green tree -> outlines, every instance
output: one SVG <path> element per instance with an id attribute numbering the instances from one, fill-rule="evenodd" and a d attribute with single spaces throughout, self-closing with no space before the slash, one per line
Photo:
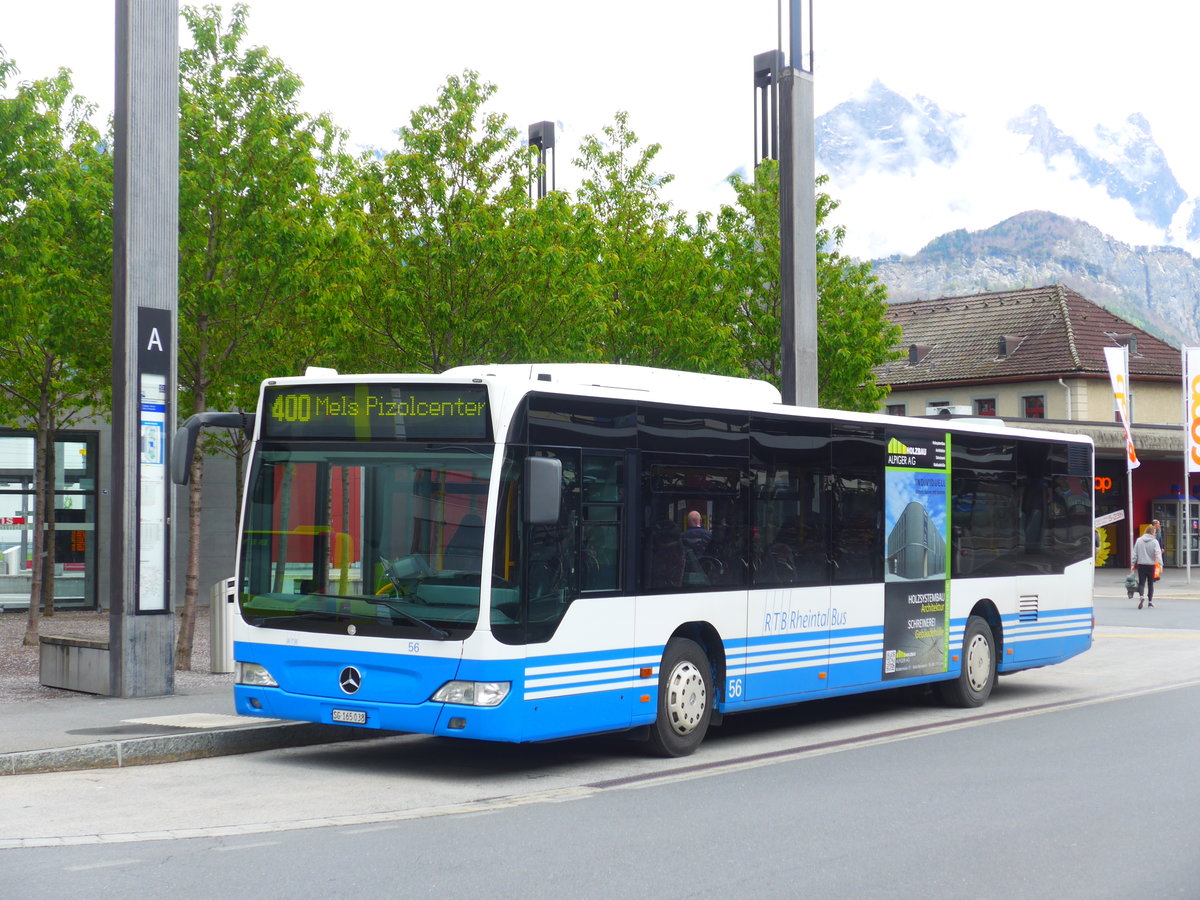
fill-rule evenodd
<path id="1" fill-rule="evenodd" d="M 593 358 L 600 311 L 596 298 L 594 223 L 587 211 L 575 208 L 557 192 L 537 202 L 529 200 L 532 153 L 521 146 L 504 115 L 483 109 L 496 90 L 472 71 L 448 78 L 435 103 L 419 107 L 398 134 L 400 147 L 381 157 L 364 159 L 358 204 L 364 211 L 362 225 L 366 245 L 365 288 L 357 303 L 362 338 L 349 348 L 349 364 L 378 370 L 438 372 L 462 364 Z"/>
<path id="2" fill-rule="evenodd" d="M 180 130 L 179 381 L 181 413 L 192 414 L 212 409 L 253 408 L 259 382 L 265 374 L 299 369 L 334 343 L 347 318 L 343 306 L 329 301 L 353 278 L 353 231 L 338 227 L 340 210 L 329 187 L 344 175 L 343 135 L 325 116 L 311 117 L 298 108 L 301 80 L 263 47 L 245 47 L 247 7 L 237 4 L 225 24 L 217 7 L 181 9 L 193 41 L 180 55 Z M 203 453 L 197 452 L 192 461 L 189 501 L 189 549 L 176 654 L 177 669 L 190 668 L 198 587 Z M 227 446 L 236 454 L 245 449 L 236 436 Z"/>
<path id="3" fill-rule="evenodd" d="M 94 108 L 74 93 L 70 74 L 62 69 L 54 77 L 18 84 L 13 97 L 0 97 L 0 319 L 5 325 L 0 331 L 0 420 L 34 429 L 36 446 L 33 563 L 29 618 L 24 644 L 37 644 L 39 611 L 54 615 L 55 433 L 105 406 L 111 350 L 110 342 L 112 159 L 88 120 Z M 5 89 L 16 67 L 0 50 L 0 89 Z"/>
<path id="4" fill-rule="evenodd" d="M 886 318 L 887 300 L 886 287 L 871 274 L 871 266 L 841 254 L 846 230 L 841 226 L 831 228 L 826 221 L 839 204 L 820 189 L 828 179 L 823 175 L 817 179 L 817 228 L 818 354 L 819 402 L 823 407 L 862 411 L 877 411 L 889 388 L 876 382 L 872 368 L 896 357 L 901 331 Z M 717 290 L 736 310 L 742 364 L 748 373 L 779 385 L 782 365 L 779 254 L 778 168 L 773 161 L 765 161 L 758 167 L 753 183 L 736 176 L 730 180 L 737 194 L 737 205 L 721 207 L 712 237 L 712 256 L 721 274 Z"/>
<path id="5" fill-rule="evenodd" d="M 579 202 L 594 211 L 599 223 L 599 269 L 603 287 L 604 329 L 600 338 L 605 359 L 610 362 L 665 367 L 724 374 L 742 373 L 731 309 L 716 290 L 719 275 L 708 252 L 707 220 L 703 217 L 693 226 L 684 212 L 673 212 L 659 192 L 674 176 L 657 174 L 651 167 L 661 148 L 657 143 L 641 148 L 624 112 L 617 112 L 614 123 L 603 128 L 603 138 L 593 135 L 583 139 L 576 164 L 585 172 L 578 194 Z"/>

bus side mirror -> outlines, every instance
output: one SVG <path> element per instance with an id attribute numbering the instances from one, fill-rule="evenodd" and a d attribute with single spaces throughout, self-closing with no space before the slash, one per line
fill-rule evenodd
<path id="1" fill-rule="evenodd" d="M 557 523 L 560 515 L 562 474 L 562 465 L 561 460 L 546 457 L 527 457 L 524 466 L 524 520 L 527 525 L 547 525 Z"/>
<path id="2" fill-rule="evenodd" d="M 254 414 L 240 413 L 206 412 L 190 416 L 175 433 L 172 446 L 170 463 L 172 480 L 175 484 L 183 486 L 189 483 L 192 458 L 201 428 L 210 427 L 241 428 L 248 438 L 253 436 L 255 418 Z"/>

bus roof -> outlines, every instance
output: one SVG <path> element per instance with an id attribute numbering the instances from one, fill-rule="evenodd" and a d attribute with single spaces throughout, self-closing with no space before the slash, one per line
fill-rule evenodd
<path id="1" fill-rule="evenodd" d="M 646 394 L 660 395 L 674 402 L 688 402 L 705 405 L 761 406 L 781 403 L 782 398 L 779 390 L 767 382 L 761 380 L 630 365 L 588 364 L 503 364 L 455 367 L 442 374 L 448 377 L 486 378 L 536 382 L 546 385 L 625 390 Z"/>
<path id="2" fill-rule="evenodd" d="M 632 396 L 651 402 L 810 416 L 852 422 L 899 425 L 896 415 L 786 406 L 778 389 L 762 380 L 622 364 L 507 364 L 460 365 L 438 374 L 415 375 L 410 373 L 342 374 L 333 369 L 310 367 L 303 377 L 269 379 L 266 383 L 281 384 L 317 381 L 390 381 L 399 378 L 421 382 L 446 380 L 490 382 L 506 394 L 505 385 L 513 391 L 508 402 L 532 390 L 602 397 Z M 1019 438 L 1056 439 L 1092 444 L 1090 436 L 1014 426 L 994 417 L 936 417 L 903 418 L 903 425 L 962 432 L 1005 433 Z"/>

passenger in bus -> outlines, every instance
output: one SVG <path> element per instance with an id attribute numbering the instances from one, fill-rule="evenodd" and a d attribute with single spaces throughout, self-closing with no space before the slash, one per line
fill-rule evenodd
<path id="1" fill-rule="evenodd" d="M 703 521 L 701 513 L 695 509 L 687 513 L 687 529 L 683 532 L 681 539 L 685 547 L 689 550 L 698 558 L 704 556 L 712 540 L 712 532 L 703 527 Z"/>

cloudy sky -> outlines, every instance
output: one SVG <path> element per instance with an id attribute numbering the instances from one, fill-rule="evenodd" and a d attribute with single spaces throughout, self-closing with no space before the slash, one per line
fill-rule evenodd
<path id="1" fill-rule="evenodd" d="M 663 144 L 658 170 L 677 176 L 668 196 L 680 207 L 691 212 L 733 199 L 724 178 L 752 166 L 752 57 L 777 45 L 777 0 L 419 0 L 250 0 L 250 41 L 267 46 L 305 79 L 304 105 L 311 111 L 328 110 L 356 143 L 389 149 L 413 107 L 433 100 L 446 75 L 472 67 L 500 88 L 494 104 L 520 129 L 544 119 L 561 122 L 557 186 L 571 190 L 579 180 L 570 161 L 579 138 L 600 131 L 617 110 L 627 110 L 641 141 Z M 1016 0 L 989 4 L 960 0 L 814 0 L 815 95 L 818 114 L 865 90 L 876 79 L 904 95 L 923 94 L 947 110 L 969 115 L 979 154 L 954 180 L 939 172 L 920 172 L 903 183 L 863 184 L 845 190 L 840 216 L 848 231 L 847 249 L 865 255 L 915 251 L 930 238 L 952 227 L 983 228 L 1027 207 L 1056 208 L 1051 191 L 1071 193 L 1071 215 L 1113 216 L 1099 190 L 1039 182 L 1035 169 L 1009 155 L 982 151 L 999 146 L 1004 122 L 1036 102 L 1046 107 L 1057 125 L 1074 134 L 1088 134 L 1098 124 L 1117 128 L 1132 111 L 1144 113 L 1185 191 L 1200 195 L 1200 128 L 1193 98 L 1195 36 L 1200 33 L 1200 5 L 1159 0 L 1120 3 L 1103 0 Z M 72 69 L 79 93 L 112 110 L 114 0 L 0 0 L 0 47 L 19 64 L 22 78 L 39 78 L 62 66 Z M 1129 240 L 1142 240 L 1137 223 L 1093 221 Z"/>

